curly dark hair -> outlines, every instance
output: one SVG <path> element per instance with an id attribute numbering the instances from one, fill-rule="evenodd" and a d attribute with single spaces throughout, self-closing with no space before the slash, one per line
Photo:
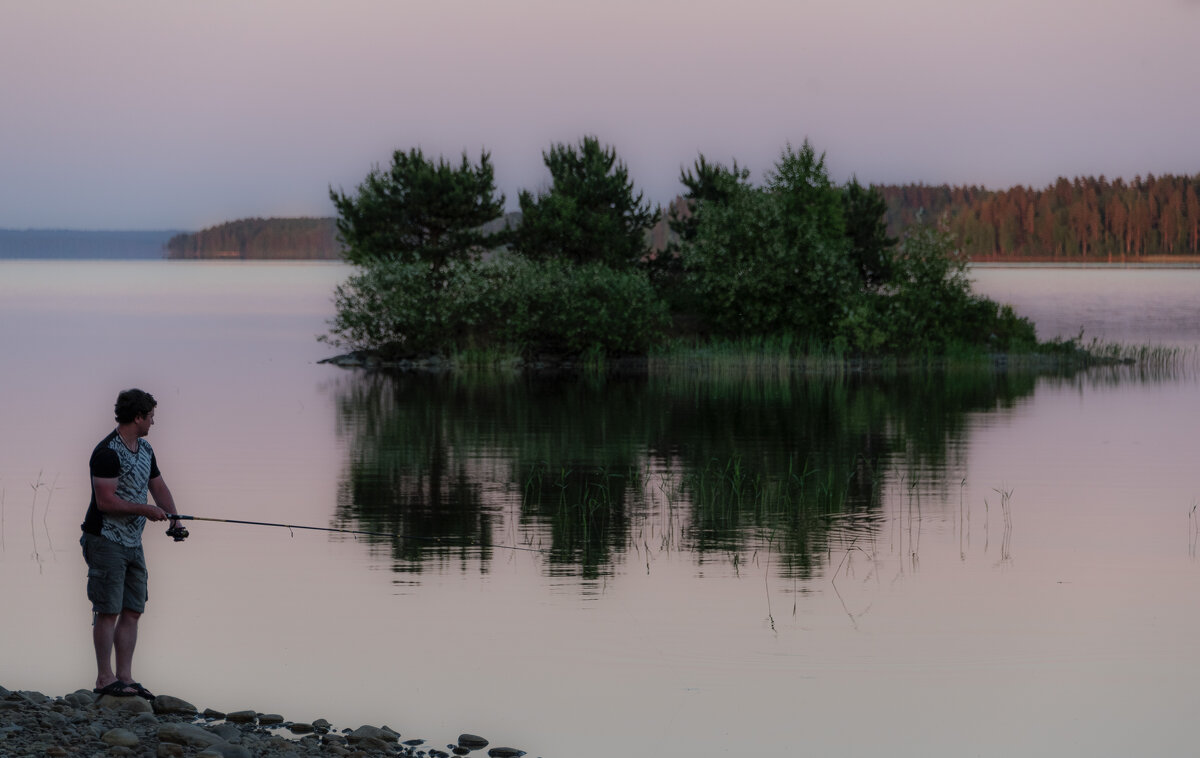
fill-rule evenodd
<path id="1" fill-rule="evenodd" d="M 130 423 L 139 417 L 148 415 L 156 408 L 157 402 L 152 395 L 139 389 L 134 388 L 122 391 L 118 396 L 114 409 L 117 423 L 121 424 Z"/>

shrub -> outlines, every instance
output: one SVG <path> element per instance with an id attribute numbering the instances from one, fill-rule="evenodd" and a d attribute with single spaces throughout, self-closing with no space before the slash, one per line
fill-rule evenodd
<path id="1" fill-rule="evenodd" d="M 644 273 L 630 270 L 619 271 L 599 263 L 576 265 L 560 260 L 533 261 L 512 257 L 494 264 L 504 269 L 504 283 L 493 290 L 502 300 L 491 308 L 504 317 L 506 342 L 524 355 L 544 353 L 569 356 L 598 351 L 608 356 L 644 354 L 661 339 L 668 320 L 667 307 L 656 295 Z"/>
<path id="2" fill-rule="evenodd" d="M 533 261 L 502 253 L 485 262 L 458 261 L 439 269 L 424 263 L 374 262 L 337 288 L 335 295 L 336 312 L 326 342 L 353 349 L 375 351 L 386 359 L 451 354 L 461 349 L 502 348 L 525 355 L 551 354 L 567 357 L 588 353 L 612 356 L 643 353 L 660 340 L 668 318 L 665 305 L 657 298 L 644 274 L 633 271 L 616 271 L 601 264 L 575 265 L 557 260 Z"/>

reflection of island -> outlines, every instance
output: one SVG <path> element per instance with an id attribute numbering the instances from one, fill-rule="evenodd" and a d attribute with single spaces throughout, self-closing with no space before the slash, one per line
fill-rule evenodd
<path id="1" fill-rule="evenodd" d="M 724 380 L 694 376 L 581 380 L 510 378 L 483 379 L 374 372 L 346 373 L 336 384 L 338 433 L 346 441 L 347 461 L 336 518 L 338 526 L 406 535 L 389 546 L 396 571 L 420 572 L 425 564 L 478 558 L 485 568 L 499 544 L 544 548 L 547 570 L 598 576 L 645 550 L 671 549 L 692 552 L 698 560 L 743 560 L 768 543 L 786 575 L 809 577 L 824 561 L 833 529 L 874 531 L 879 520 L 882 486 L 890 472 L 931 491 L 948 490 L 960 468 L 967 413 L 1002 408 L 1034 390 L 1033 376 L 981 373 L 926 373 L 881 377 L 859 376 Z"/>

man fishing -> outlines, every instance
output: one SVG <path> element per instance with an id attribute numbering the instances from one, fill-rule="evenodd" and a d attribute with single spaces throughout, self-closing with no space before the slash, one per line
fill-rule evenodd
<path id="1" fill-rule="evenodd" d="M 177 514 L 174 500 L 158 469 L 154 451 L 145 438 L 154 423 L 156 400 L 148 393 L 136 388 L 120 392 L 115 405 L 117 427 L 94 448 L 89 462 L 92 496 L 82 528 L 81 544 L 88 569 L 87 595 L 93 606 L 93 639 L 97 663 L 96 693 L 101 695 L 155 697 L 134 679 L 132 672 L 132 661 L 137 639 L 137 627 L 147 599 L 147 570 L 140 537 L 146 521 L 162 521 Z M 179 541 L 188 535 L 175 519 L 167 533 Z"/>

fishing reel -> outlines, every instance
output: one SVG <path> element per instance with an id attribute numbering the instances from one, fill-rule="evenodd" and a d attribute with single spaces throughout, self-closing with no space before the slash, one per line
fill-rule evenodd
<path id="1" fill-rule="evenodd" d="M 176 522 L 177 523 L 166 530 L 166 535 L 172 537 L 177 542 L 183 542 L 189 535 L 188 530 L 184 527 Z"/>

